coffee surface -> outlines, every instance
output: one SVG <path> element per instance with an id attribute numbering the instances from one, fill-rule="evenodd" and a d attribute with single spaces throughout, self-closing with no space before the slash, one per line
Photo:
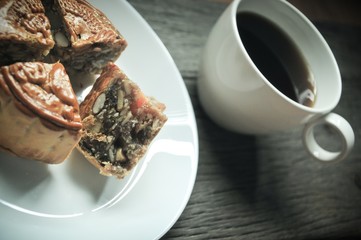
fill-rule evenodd
<path id="1" fill-rule="evenodd" d="M 301 52 L 296 45 L 284 31 L 274 23 L 262 16 L 251 12 L 238 12 L 236 18 L 238 30 L 241 40 L 244 45 L 247 52 L 256 66 L 268 81 L 281 92 L 289 98 L 299 103 L 309 107 L 313 106 L 316 96 L 316 92 L 312 72 L 309 67 Z"/>

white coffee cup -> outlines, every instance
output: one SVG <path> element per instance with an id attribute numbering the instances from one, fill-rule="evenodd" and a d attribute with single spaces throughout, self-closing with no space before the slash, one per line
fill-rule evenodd
<path id="1" fill-rule="evenodd" d="M 339 115 L 331 112 L 338 103 L 341 95 L 342 86 L 340 74 L 336 61 L 328 45 L 322 36 L 314 26 L 300 11 L 284 0 L 234 0 L 217 21 L 210 34 L 204 50 L 199 73 L 198 90 L 201 104 L 208 115 L 219 125 L 229 130 L 246 134 L 266 134 L 278 131 L 282 131 L 304 125 L 303 141 L 306 148 L 314 158 L 323 161 L 344 160 L 354 146 L 354 133 L 349 123 Z M 288 34 L 302 52 L 312 71 L 317 90 L 317 98 L 313 107 L 308 107 L 294 101 L 282 93 L 268 81 L 252 61 L 243 44 L 238 32 L 236 20 L 236 14 L 242 11 L 246 11 L 259 14 L 273 22 Z M 337 131 L 343 148 L 337 152 L 331 152 L 321 147 L 315 139 L 313 132 L 314 127 L 319 124 L 327 124 Z"/>

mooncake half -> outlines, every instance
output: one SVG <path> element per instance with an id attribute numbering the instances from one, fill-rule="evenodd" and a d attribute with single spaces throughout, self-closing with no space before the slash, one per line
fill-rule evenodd
<path id="1" fill-rule="evenodd" d="M 17 63 L 7 66 L 0 67 L 0 149 L 4 150 L 23 158 L 27 158 L 49 163 L 60 163 L 65 160 L 80 139 L 82 131 L 82 124 L 79 113 L 79 106 L 68 76 L 62 64 L 58 63 L 53 64 L 49 64 L 38 62 L 27 62 L 23 63 Z"/>
<path id="2" fill-rule="evenodd" d="M 115 61 L 128 44 L 124 38 L 105 15 L 98 9 L 93 6 L 85 0 L 44 0 L 47 14 L 51 22 L 53 34 L 56 44 L 51 54 L 54 59 L 63 63 L 66 68 L 71 70 L 89 73 L 99 73 L 106 64 L 110 61 Z"/>

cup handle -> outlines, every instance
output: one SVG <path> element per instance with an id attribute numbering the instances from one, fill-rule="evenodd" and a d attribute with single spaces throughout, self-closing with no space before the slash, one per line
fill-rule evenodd
<path id="1" fill-rule="evenodd" d="M 306 124 L 304 128 L 303 135 L 303 142 L 306 148 L 313 158 L 325 162 L 330 162 L 344 160 L 353 148 L 355 135 L 352 128 L 348 122 L 344 118 L 337 114 L 333 113 L 329 113 L 317 119 Z M 314 127 L 320 124 L 325 124 L 335 129 L 339 136 L 341 140 L 341 145 L 342 149 L 338 152 L 333 152 L 326 150 L 319 145 L 316 140 L 314 134 Z"/>

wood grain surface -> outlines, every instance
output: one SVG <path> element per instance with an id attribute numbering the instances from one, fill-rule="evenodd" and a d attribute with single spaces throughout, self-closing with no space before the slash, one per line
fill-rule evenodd
<path id="1" fill-rule="evenodd" d="M 217 19 L 227 6 L 230 1 L 212 0 L 128 0 L 146 20 L 160 37 L 172 56 L 182 75 L 192 100 L 199 132 L 199 164 L 196 182 L 189 203 L 176 223 L 163 238 L 168 239 L 336 239 L 348 237 L 361 237 L 361 150 L 360 146 L 361 124 L 361 25 L 357 17 L 346 21 L 332 20 L 332 15 L 337 9 L 336 1 L 329 1 L 329 5 L 313 11 L 315 4 L 307 4 L 307 0 L 302 2 L 294 0 L 298 7 L 305 11 L 323 35 L 333 51 L 340 68 L 343 82 L 342 98 L 334 111 L 345 117 L 353 126 L 356 137 L 355 147 L 348 159 L 343 162 L 332 164 L 325 164 L 312 160 L 305 151 L 301 141 L 302 128 L 270 135 L 252 136 L 237 134 L 224 130 L 213 123 L 202 110 L 197 95 L 198 68 L 203 47 L 210 31 Z M 333 149 L 339 144 L 333 140 L 334 133 L 326 127 L 319 127 L 319 141 Z M 354 1 L 350 1 L 350 6 L 337 14 L 347 16 L 360 5 Z M 322 17 L 317 12 L 322 12 Z"/>

